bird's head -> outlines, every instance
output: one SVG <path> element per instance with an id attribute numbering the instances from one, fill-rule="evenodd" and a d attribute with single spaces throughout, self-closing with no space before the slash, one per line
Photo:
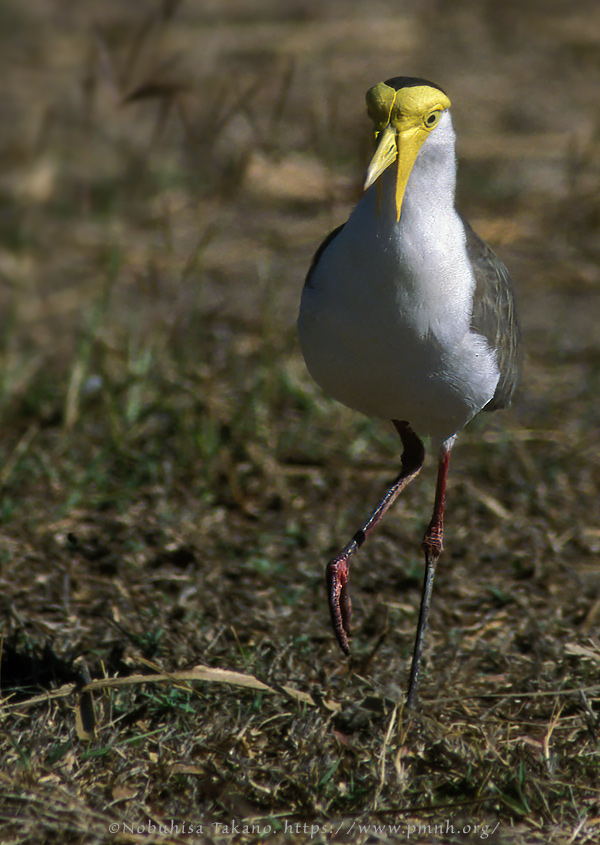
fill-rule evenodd
<path id="1" fill-rule="evenodd" d="M 442 89 L 427 80 L 409 77 L 396 77 L 379 83 L 367 91 L 366 97 L 368 113 L 375 127 L 376 150 L 369 164 L 364 186 L 365 191 L 391 165 L 398 159 L 395 197 L 397 218 L 400 218 L 403 197 L 410 174 L 422 145 L 437 126 L 444 111 L 450 107 L 450 100 Z"/>

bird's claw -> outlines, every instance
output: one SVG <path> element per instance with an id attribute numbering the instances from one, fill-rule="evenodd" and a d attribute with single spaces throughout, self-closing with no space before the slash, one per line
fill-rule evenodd
<path id="1" fill-rule="evenodd" d="M 327 590 L 332 623 L 339 646 L 346 656 L 350 655 L 349 637 L 351 616 L 351 600 L 348 586 L 349 574 L 348 554 L 342 553 L 328 564 L 326 571 Z"/>

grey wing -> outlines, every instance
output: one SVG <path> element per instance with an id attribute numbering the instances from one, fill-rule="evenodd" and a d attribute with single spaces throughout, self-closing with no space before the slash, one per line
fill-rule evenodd
<path id="1" fill-rule="evenodd" d="M 467 222 L 463 219 L 466 235 L 467 253 L 472 263 L 476 282 L 471 323 L 472 329 L 485 337 L 493 348 L 497 349 L 497 360 L 500 376 L 494 395 L 483 410 L 492 411 L 509 407 L 515 390 L 519 382 L 522 365 L 522 354 L 520 330 L 511 279 L 505 266 L 486 243 L 480 239 Z"/>

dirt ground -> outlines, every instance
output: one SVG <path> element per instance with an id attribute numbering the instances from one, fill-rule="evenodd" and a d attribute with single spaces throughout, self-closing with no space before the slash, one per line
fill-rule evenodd
<path id="1" fill-rule="evenodd" d="M 329 0 L 138 1 L 5 0 L 0 9 L 0 693 L 0 826 L 2 843 L 389 843 L 393 842 L 594 843 L 600 837 L 600 562 L 600 189 L 600 6 L 595 2 L 453 0 L 348 2 Z M 303 279 L 316 246 L 356 203 L 372 143 L 363 94 L 373 84 L 394 75 L 424 76 L 449 92 L 458 139 L 460 209 L 509 266 L 518 294 L 526 356 L 522 385 L 511 411 L 478 417 L 460 436 L 452 456 L 445 545 L 435 586 L 419 711 L 411 717 L 403 707 L 423 574 L 420 541 L 433 504 L 434 459 L 353 563 L 353 660 L 342 658 L 329 627 L 323 568 L 360 525 L 399 467 L 400 446 L 391 426 L 360 417 L 323 396 L 304 370 L 294 326 Z"/>

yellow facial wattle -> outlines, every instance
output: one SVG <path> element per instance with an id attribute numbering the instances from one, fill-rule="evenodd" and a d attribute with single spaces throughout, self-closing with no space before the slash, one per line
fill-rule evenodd
<path id="1" fill-rule="evenodd" d="M 369 164 L 364 186 L 365 190 L 376 181 L 381 174 L 398 159 L 395 197 L 397 218 L 400 219 L 402 203 L 408 180 L 420 149 L 429 134 L 437 125 L 443 111 L 450 107 L 450 100 L 441 90 L 425 85 L 417 85 L 397 90 L 382 82 L 369 89 L 366 96 L 367 109 L 375 129 L 376 150 Z"/>

